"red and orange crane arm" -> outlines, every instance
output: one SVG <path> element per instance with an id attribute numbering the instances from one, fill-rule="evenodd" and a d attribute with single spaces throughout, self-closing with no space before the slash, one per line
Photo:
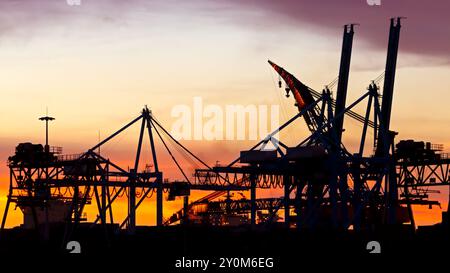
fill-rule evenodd
<path id="1" fill-rule="evenodd" d="M 298 79 L 281 67 L 277 65 L 269 60 L 268 62 L 283 79 L 286 83 L 290 90 L 294 96 L 295 100 L 296 100 L 299 111 L 303 110 L 306 106 L 314 102 L 314 100 L 307 86 L 302 83 Z"/>
<path id="2" fill-rule="evenodd" d="M 285 82 L 289 89 L 292 93 L 296 101 L 296 105 L 299 112 L 300 112 L 309 105 L 313 103 L 314 99 L 308 87 L 299 80 L 294 76 L 288 72 L 283 68 L 268 60 L 269 63 L 281 77 Z M 303 116 L 307 124 L 310 128 L 314 127 L 313 121 L 316 123 L 314 110 L 313 110 Z"/>

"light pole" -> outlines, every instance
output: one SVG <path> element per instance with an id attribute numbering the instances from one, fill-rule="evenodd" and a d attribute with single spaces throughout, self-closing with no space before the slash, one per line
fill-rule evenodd
<path id="1" fill-rule="evenodd" d="M 45 152 L 48 153 L 49 153 L 48 136 L 48 122 L 51 121 L 55 120 L 55 118 L 51 117 L 47 115 L 48 116 L 42 117 L 40 117 L 39 120 L 44 121 L 45 121 L 46 125 L 46 135 Z"/>

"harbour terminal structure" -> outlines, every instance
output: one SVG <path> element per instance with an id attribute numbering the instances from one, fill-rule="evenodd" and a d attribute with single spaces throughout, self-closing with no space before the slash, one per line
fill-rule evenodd
<path id="1" fill-rule="evenodd" d="M 24 217 L 20 230 L 35 230 L 45 238 L 54 238 L 53 230 L 61 230 L 59 239 L 65 243 L 76 238 L 78 230 L 98 230 L 109 238 L 123 234 L 138 234 L 141 227 L 136 225 L 136 212 L 148 196 L 156 198 L 156 232 L 184 227 L 188 229 L 196 226 L 210 230 L 231 227 L 262 231 L 276 229 L 300 232 L 325 231 L 362 233 L 396 230 L 413 234 L 419 231 L 414 219 L 412 205 L 436 206 L 439 202 L 430 198 L 430 187 L 449 185 L 450 159 L 443 146 L 426 141 L 409 139 L 399 140 L 390 123 L 393 110 L 394 84 L 402 18 L 392 18 L 390 24 L 385 71 L 378 77 L 368 82 L 368 86 L 355 101 L 348 102 L 347 94 L 355 24 L 344 26 L 342 49 L 335 97 L 327 86 L 319 92 L 313 89 L 278 64 L 269 60 L 269 64 L 279 76 L 279 86 L 288 98 L 294 103 L 299 112 L 258 143 L 237 155 L 235 160 L 225 165 L 211 166 L 173 136 L 147 107 L 134 119 L 93 147 L 76 155 L 64 155 L 61 148 L 50 146 L 47 139 L 46 144 L 20 143 L 8 160 L 9 174 L 9 188 L 6 207 L 1 220 L 2 237 L 7 238 L 8 212 L 15 206 L 19 207 Z M 140 126 L 134 165 L 128 169 L 103 156 L 97 150 L 135 124 Z M 342 139 L 345 119 L 354 119 L 362 125 L 362 131 L 358 148 L 355 152 L 348 149 Z M 294 123 L 306 124 L 309 131 L 308 137 L 298 140 L 297 145 L 289 146 L 276 137 L 278 133 Z M 158 164 L 158 153 L 167 152 L 185 179 L 176 181 L 166 177 Z M 202 167 L 189 174 L 171 150 L 177 150 Z M 120 198 L 126 198 L 128 210 L 125 219 L 116 219 L 112 204 Z M 163 215 L 164 203 L 181 198 L 184 204 L 174 215 Z M 143 141 L 148 141 L 151 149 L 151 167 L 140 164 Z M 259 198 L 256 189 L 282 189 L 282 195 L 277 197 Z M 90 205 L 98 209 L 96 220 L 88 222 L 83 211 Z M 448 209 L 443 214 L 440 229 L 448 228 Z M 197 200 L 190 198 L 191 192 L 209 192 Z M 54 118 L 46 116 L 41 118 L 48 125 Z M 155 142 L 162 143 L 163 150 L 156 151 Z M 356 106 L 365 108 L 365 113 L 356 113 Z"/>

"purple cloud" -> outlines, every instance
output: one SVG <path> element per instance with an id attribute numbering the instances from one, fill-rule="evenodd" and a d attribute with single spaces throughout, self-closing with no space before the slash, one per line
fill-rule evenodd
<path id="1" fill-rule="evenodd" d="M 74 21 L 82 21 L 90 23 L 94 31 L 97 24 L 123 23 L 120 20 L 127 16 L 133 16 L 136 12 L 143 13 L 164 13 L 175 14 L 180 13 L 191 15 L 195 18 L 202 17 L 224 19 L 219 23 L 229 23 L 257 29 L 256 31 L 272 31 L 286 26 L 302 28 L 309 28 L 314 32 L 326 32 L 333 31 L 347 23 L 360 23 L 355 39 L 362 39 L 373 48 L 383 51 L 386 47 L 388 32 L 389 18 L 397 16 L 407 17 L 403 24 L 403 29 L 401 35 L 401 50 L 406 52 L 434 57 L 445 63 L 450 62 L 450 1 L 446 0 L 381 0 L 381 6 L 369 6 L 366 0 L 347 0 L 343 1 L 331 0 L 316 1 L 312 0 L 193 0 L 189 1 L 157 0 L 150 1 L 140 0 L 81 0 L 82 5 L 78 7 L 69 6 L 65 0 L 1 0 L 0 5 L 0 38 L 9 35 L 26 35 L 38 28 L 49 27 Z"/>
<path id="2" fill-rule="evenodd" d="M 348 23 L 357 23 L 361 25 L 357 30 L 355 39 L 363 39 L 374 48 L 385 49 L 388 35 L 389 18 L 400 16 L 408 18 L 404 21 L 401 36 L 401 50 L 412 53 L 423 54 L 444 59 L 447 63 L 450 59 L 450 0 L 435 0 L 431 1 L 417 0 L 381 0 L 381 6 L 369 6 L 366 0 L 348 0 L 344 1 L 328 0 L 315 1 L 307 0 L 255 0 L 243 1 L 233 0 L 236 8 L 261 10 L 271 16 L 267 17 L 275 24 L 281 21 L 299 27 L 312 26 L 316 27 L 310 31 L 321 31 L 334 30 L 338 27 Z"/>

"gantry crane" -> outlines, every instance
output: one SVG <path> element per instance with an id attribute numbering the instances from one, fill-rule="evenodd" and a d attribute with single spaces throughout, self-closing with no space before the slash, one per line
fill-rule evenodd
<path id="1" fill-rule="evenodd" d="M 286 70 L 269 60 L 270 64 L 285 82 L 287 92 L 294 96 L 298 113 L 227 165 L 211 167 L 174 138 L 145 106 L 140 115 L 101 142 L 79 155 L 65 156 L 47 146 L 26 143 L 17 146 L 15 155 L 9 158 L 10 184 L 6 208 L 1 227 L 5 227 L 10 204 L 15 203 L 23 210 L 29 228 L 64 222 L 66 226 L 67 240 L 79 223 L 86 220 L 83 214 L 84 208 L 94 200 L 98 208 L 98 215 L 92 224 L 115 225 L 119 228 L 126 227 L 132 234 L 136 227 L 136 210 L 149 195 L 156 192 L 156 225 L 169 225 L 181 220 L 189 220 L 189 215 L 196 207 L 207 206 L 201 213 L 205 218 L 225 214 L 246 216 L 237 222 L 246 224 L 247 214 L 251 225 L 273 223 L 279 220 L 279 211 L 284 210 L 284 222 L 287 227 L 308 228 L 324 227 L 338 229 L 348 229 L 351 225 L 355 230 L 368 229 L 382 225 L 396 226 L 410 221 L 414 227 L 414 221 L 411 208 L 411 204 L 437 205 L 435 201 L 428 200 L 425 187 L 449 184 L 450 157 L 442 153 L 443 147 L 411 141 L 400 142 L 395 146 L 394 138 L 396 134 L 390 130 L 390 122 L 401 18 L 391 19 L 386 69 L 384 73 L 373 81 L 359 98 L 347 105 L 346 101 L 354 25 L 345 25 L 336 99 L 328 88 L 318 92 L 307 86 Z M 98 153 L 97 149 L 139 121 L 141 125 L 133 169 L 126 170 Z M 361 141 L 357 152 L 352 153 L 343 145 L 342 136 L 345 115 L 362 123 Z M 164 181 L 155 148 L 155 140 L 159 140 L 183 177 L 183 181 Z M 302 117 L 311 134 L 294 146 L 290 147 L 277 138 L 277 134 Z M 204 167 L 196 169 L 193 178 L 188 176 L 170 148 L 171 144 Z M 163 218 L 163 193 L 168 191 L 168 200 L 184 197 L 183 208 L 168 219 Z M 149 139 L 153 169 L 139 170 L 142 145 L 146 133 Z M 125 194 L 128 202 L 128 214 L 119 222 L 113 218 L 112 203 Z M 257 189 L 283 189 L 283 196 L 274 198 L 257 198 Z M 365 149 L 369 127 L 374 130 L 373 146 L 375 153 L 367 155 Z M 195 190 L 214 192 L 188 204 L 188 195 Z M 230 191 L 248 192 L 250 197 L 233 200 Z M 365 115 L 358 115 L 353 109 L 364 102 L 367 102 Z M 378 83 L 384 77 L 382 104 Z M 267 149 L 267 143 L 272 143 L 275 149 Z M 226 200 L 212 201 L 225 195 Z M 56 208 L 60 211 L 54 214 Z"/>

